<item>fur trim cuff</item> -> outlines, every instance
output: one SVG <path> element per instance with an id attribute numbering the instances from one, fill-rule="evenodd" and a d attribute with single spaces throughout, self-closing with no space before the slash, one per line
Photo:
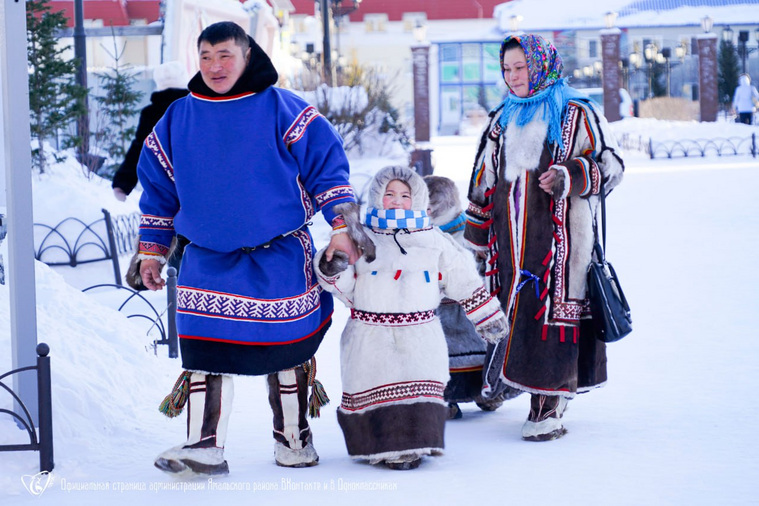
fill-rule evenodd
<path id="1" fill-rule="evenodd" d="M 166 258 L 160 255 L 156 255 L 146 254 L 141 253 L 135 257 L 139 260 L 156 260 L 162 265 L 166 264 L 167 261 Z"/>

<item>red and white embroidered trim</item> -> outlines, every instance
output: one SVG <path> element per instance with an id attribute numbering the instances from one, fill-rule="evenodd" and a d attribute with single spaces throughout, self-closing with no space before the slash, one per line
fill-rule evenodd
<path id="1" fill-rule="evenodd" d="M 375 313 L 352 309 L 351 312 L 351 318 L 364 322 L 371 325 L 396 326 L 402 326 L 415 325 L 428 322 L 433 320 L 435 316 L 433 310 L 409 313 Z"/>
<path id="2" fill-rule="evenodd" d="M 424 397 L 442 400 L 445 387 L 443 383 L 432 381 L 412 381 L 379 386 L 375 388 L 362 392 L 351 394 L 344 392 L 342 396 L 341 408 L 350 411 L 355 411 L 368 408 L 368 407 L 389 402 L 396 402 Z"/>

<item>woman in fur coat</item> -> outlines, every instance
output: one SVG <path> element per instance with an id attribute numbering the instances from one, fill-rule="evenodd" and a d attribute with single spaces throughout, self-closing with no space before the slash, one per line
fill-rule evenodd
<path id="1" fill-rule="evenodd" d="M 592 335 L 586 296 L 586 277 L 594 241 L 593 224 L 600 191 L 609 192 L 622 180 L 623 164 L 608 124 L 594 104 L 569 87 L 561 76 L 564 65 L 554 46 L 537 35 L 507 36 L 500 50 L 502 72 L 510 93 L 501 105 L 490 113 L 490 120 L 481 137 L 470 183 L 465 237 L 487 264 L 486 284 L 491 294 L 498 297 L 510 326 L 508 338 L 498 346 L 504 359 L 500 380 L 531 395 L 530 412 L 521 432 L 524 440 L 543 441 L 557 438 L 567 433 L 561 421 L 568 399 L 606 382 L 606 346 Z"/>
<path id="2" fill-rule="evenodd" d="M 375 245 L 376 257 L 372 262 L 364 255 L 352 266 L 340 251 L 328 256 L 323 249 L 314 259 L 320 285 L 351 307 L 351 317 L 342 333 L 341 348 L 342 403 L 338 409 L 338 421 L 343 431 L 348 452 L 353 458 L 368 460 L 374 464 L 383 463 L 394 469 L 416 468 L 424 455 L 442 454 L 447 407 L 442 394 L 449 378 L 447 346 L 441 325 L 434 313 L 443 295 L 460 302 L 483 338 L 495 342 L 505 335 L 506 321 L 497 301 L 485 290 L 471 254 L 450 237 L 431 225 L 427 215 L 428 193 L 424 180 L 412 170 L 402 167 L 387 167 L 377 173 L 371 184 L 365 228 Z"/>

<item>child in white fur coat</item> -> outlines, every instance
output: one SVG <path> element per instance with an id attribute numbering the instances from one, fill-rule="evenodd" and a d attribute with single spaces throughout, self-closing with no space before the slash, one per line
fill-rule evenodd
<path id="1" fill-rule="evenodd" d="M 448 235 L 433 227 L 426 212 L 429 200 L 426 183 L 413 170 L 402 167 L 386 167 L 377 173 L 371 185 L 365 228 L 376 247 L 376 258 L 370 262 L 364 256 L 351 266 L 346 256 L 337 251 L 332 256 L 324 250 L 318 252 L 314 261 L 319 283 L 351 308 L 351 317 L 342 333 L 341 346 L 342 403 L 338 409 L 338 421 L 343 431 L 348 452 L 353 458 L 368 460 L 374 464 L 383 463 L 392 469 L 412 469 L 419 466 L 423 455 L 441 455 L 444 447 L 444 429 L 448 410 L 442 394 L 449 379 L 447 347 L 443 330 L 435 312 L 443 296 L 459 301 L 482 337 L 495 343 L 507 334 L 506 320 L 497 302 L 484 287 L 471 254 Z"/>

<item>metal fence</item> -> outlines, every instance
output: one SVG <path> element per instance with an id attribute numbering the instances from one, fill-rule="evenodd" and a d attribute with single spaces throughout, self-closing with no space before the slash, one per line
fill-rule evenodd
<path id="1" fill-rule="evenodd" d="M 121 312 L 129 312 L 127 318 L 143 319 L 153 322 L 148 332 L 153 328 L 157 329 L 161 338 L 153 341 L 152 346 L 157 353 L 157 345 L 167 345 L 169 358 L 178 358 L 178 337 L 176 328 L 177 270 L 171 266 L 167 270 L 167 306 L 165 311 L 160 313 L 140 292 L 125 286 L 113 284 L 99 284 L 84 288 L 84 293 L 102 288 L 115 288 L 125 292 L 125 297 L 121 302 L 117 310 Z M 149 314 L 145 314 L 141 312 L 131 312 L 127 305 L 136 298 L 147 306 Z M 167 324 L 163 322 L 162 317 L 165 312 L 167 316 Z"/>
<path id="2" fill-rule="evenodd" d="M 112 261 L 115 283 L 121 287 L 122 283 L 118 256 L 133 252 L 139 229 L 139 213 L 113 216 L 105 209 L 101 209 L 104 217 L 88 224 L 75 217 L 68 217 L 54 226 L 35 223 L 35 259 L 52 266 L 62 266 L 67 265 L 73 267 L 82 264 L 108 260 Z"/>
<path id="3" fill-rule="evenodd" d="M 632 136 L 624 133 L 619 140 L 620 145 L 623 149 L 640 151 L 645 153 L 652 159 L 665 156 L 668 158 L 679 157 L 699 156 L 704 157 L 708 154 L 714 154 L 720 156 L 750 154 L 754 159 L 757 155 L 757 147 L 756 134 L 752 133 L 750 137 L 736 137 L 701 139 L 684 139 L 661 141 L 656 141 L 651 138 L 645 138 L 641 136 Z"/>
<path id="4" fill-rule="evenodd" d="M 0 376 L 0 388 L 8 392 L 22 411 L 22 414 L 6 409 L 0 409 L 0 413 L 9 414 L 27 432 L 29 439 L 29 444 L 18 444 L 0 445 L 0 452 L 13 451 L 39 451 L 40 471 L 52 471 L 54 466 L 52 420 L 51 372 L 49 352 L 49 346 L 44 343 L 39 343 L 36 349 L 37 355 L 37 365 L 19 368 L 8 372 Z M 26 371 L 36 371 L 37 377 L 39 428 L 39 436 L 35 430 L 34 422 L 27 408 L 16 393 L 2 381 L 5 378 Z"/>

